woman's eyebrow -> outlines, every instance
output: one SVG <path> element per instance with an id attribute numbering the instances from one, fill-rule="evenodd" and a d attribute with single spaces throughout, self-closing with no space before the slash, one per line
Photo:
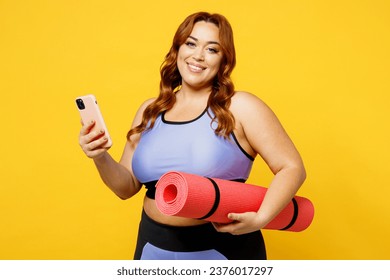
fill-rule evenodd
<path id="1" fill-rule="evenodd" d="M 220 45 L 220 43 L 216 41 L 208 41 L 205 43 L 210 44 L 215 44 Z M 193 39 L 193 40 L 198 42 L 200 40 L 198 39 L 197 38 L 190 35 L 189 38 Z"/>

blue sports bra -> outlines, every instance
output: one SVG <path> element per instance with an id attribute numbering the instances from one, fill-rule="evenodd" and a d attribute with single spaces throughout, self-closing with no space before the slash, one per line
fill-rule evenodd
<path id="1" fill-rule="evenodd" d="M 215 134 L 214 130 L 217 125 L 216 122 L 211 122 L 212 111 L 207 109 L 202 114 L 193 120 L 180 122 L 166 121 L 163 113 L 159 115 L 152 129 L 143 132 L 133 156 L 132 167 L 135 176 L 147 189 L 146 195 L 150 198 L 154 198 L 155 192 L 155 185 L 158 179 L 165 173 L 171 171 L 177 171 L 189 173 L 212 178 L 217 178 L 245 182 L 249 175 L 254 159 L 242 149 L 232 132 L 230 139 L 226 139 Z"/>

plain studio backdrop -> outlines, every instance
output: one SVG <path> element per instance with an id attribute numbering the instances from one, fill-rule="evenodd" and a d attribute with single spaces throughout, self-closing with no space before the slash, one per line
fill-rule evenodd
<path id="1" fill-rule="evenodd" d="M 297 194 L 311 199 L 316 209 L 314 221 L 308 229 L 300 233 L 264 230 L 269 259 L 388 259 L 390 255 L 390 202 L 390 149 L 390 93 L 390 3 L 384 0 L 310 1 L 248 1 L 183 1 L 175 0 L 155 1 L 103 0 L 87 1 L 0 0 L 0 121 L 1 125 L 0 198 L 0 259 L 132 259 L 144 191 L 127 201 L 120 200 L 103 185 L 92 161 L 85 157 L 78 144 L 80 120 L 74 100 L 77 96 L 91 93 L 96 95 L 114 143 L 110 153 L 118 160 L 126 140 L 126 134 L 137 109 L 144 100 L 158 94 L 159 69 L 177 27 L 187 15 L 201 10 L 223 14 L 229 19 L 234 30 L 238 63 L 232 77 L 237 90 L 249 91 L 263 99 L 275 112 L 301 153 L 309 176 Z M 273 176 L 259 157 L 247 183 L 267 186 Z"/>

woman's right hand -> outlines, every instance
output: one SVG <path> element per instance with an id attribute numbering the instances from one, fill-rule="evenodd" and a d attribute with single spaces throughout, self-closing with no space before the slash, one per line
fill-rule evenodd
<path id="1" fill-rule="evenodd" d="M 105 135 L 105 130 L 92 130 L 95 124 L 95 121 L 91 121 L 90 123 L 84 124 L 81 120 L 82 127 L 80 131 L 79 138 L 79 144 L 84 152 L 89 158 L 96 159 L 104 155 L 110 147 L 103 146 L 107 143 L 108 139 Z"/>

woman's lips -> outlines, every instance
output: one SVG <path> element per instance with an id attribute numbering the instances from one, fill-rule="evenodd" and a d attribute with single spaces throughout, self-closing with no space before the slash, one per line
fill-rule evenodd
<path id="1" fill-rule="evenodd" d="M 206 69 L 207 68 L 200 66 L 202 65 L 191 64 L 193 63 L 187 63 L 189 68 L 192 72 L 199 73 Z"/>

